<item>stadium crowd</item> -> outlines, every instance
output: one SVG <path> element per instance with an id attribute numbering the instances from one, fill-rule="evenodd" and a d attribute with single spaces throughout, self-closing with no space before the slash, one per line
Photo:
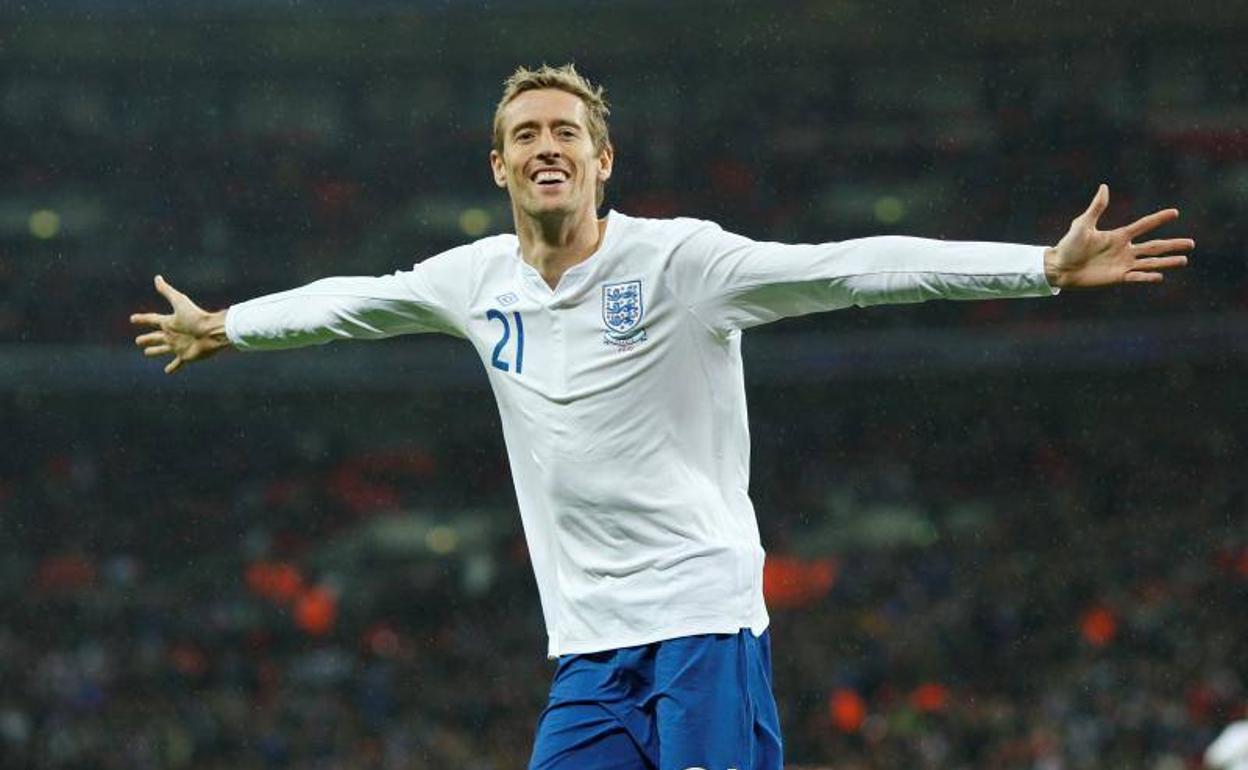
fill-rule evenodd
<path id="1" fill-rule="evenodd" d="M 0 393 L 0 761 L 4 770 L 500 769 L 524 766 L 552 671 L 493 406 L 485 392 L 171 393 L 37 392 L 17 386 Z M 1210 361 L 1137 370 L 1051 371 L 1042 360 L 1006 374 L 755 385 L 751 395 L 755 500 L 766 548 L 777 692 L 789 760 L 802 768 L 1194 769 L 1207 742 L 1248 704 L 1248 490 L 1241 364 Z M 930 47 L 891 53 L 777 47 L 744 67 L 731 48 L 689 41 L 676 62 L 580 57 L 577 65 L 608 88 L 618 163 L 606 204 L 634 216 L 701 216 L 755 238 L 813 242 L 882 233 L 1028 242 L 1051 242 L 1105 180 L 1114 192 L 1106 222 L 1177 203 L 1200 248 L 1189 271 L 1162 286 L 1045 303 L 928 303 L 784 322 L 782 330 L 1054 323 L 1070 317 L 1166 319 L 1245 310 L 1248 281 L 1239 246 L 1248 239 L 1248 72 L 1236 30 L 1186 37 L 1164 25 L 1156 40 L 1125 33 L 1100 43 Z M 439 49 L 448 63 L 428 70 L 415 59 L 367 59 L 363 42 L 293 27 L 278 37 L 307 46 L 290 59 L 96 54 L 39 58 L 20 33 L 0 49 L 0 354 L 72 344 L 129 345 L 129 313 L 156 305 L 150 277 L 158 271 L 210 308 L 332 274 L 384 273 L 508 224 L 505 197 L 490 184 L 485 161 L 497 84 L 519 62 L 481 46 Z M 169 46 L 261 39 L 259 32 L 172 22 Z M 364 547 L 379 526 L 390 549 Z M 395 524 L 432 521 L 414 536 Z"/>
<path id="2" fill-rule="evenodd" d="M 116 400 L 105 409 L 62 398 L 29 396 L 7 404 L 5 435 L 26 449 L 0 465 L 0 518 L 5 530 L 0 672 L 0 754 L 11 768 L 509 768 L 523 766 L 553 667 L 543 658 L 544 634 L 495 423 L 470 416 L 474 394 L 447 394 L 414 406 L 396 397 L 343 414 L 316 397 L 299 402 L 197 397 L 195 410 L 174 400 L 154 409 Z M 1204 746 L 1248 701 L 1248 648 L 1241 615 L 1248 589 L 1244 423 L 1233 370 L 1171 367 L 1115 375 L 1078 373 L 758 388 L 753 399 L 755 497 L 769 555 L 766 584 L 773 615 L 776 684 L 790 761 L 798 766 L 848 768 L 1184 768 L 1197 766 Z M 369 525 L 439 509 L 450 523 L 457 509 L 488 510 L 493 537 L 468 547 L 332 560 L 324 555 Z M 151 424 L 152 433 L 117 440 L 120 425 Z"/>
<path id="3" fill-rule="evenodd" d="M 365 69 L 331 77 L 303 71 L 238 73 L 228 66 L 181 68 L 175 63 L 145 76 L 143 89 L 131 89 L 127 65 L 108 64 L 94 69 L 12 67 L 0 79 L 0 167 L 9 215 L 0 219 L 0 341 L 111 342 L 127 337 L 126 317 L 149 299 L 150 276 L 159 271 L 210 305 L 219 305 L 331 275 L 391 272 L 466 240 L 510 226 L 505 198 L 488 177 L 489 119 L 498 83 L 485 79 L 456 93 L 438 71 L 411 75 Z M 725 81 L 715 60 L 690 62 L 676 81 L 621 63 L 582 63 L 613 98 L 612 131 L 618 158 L 606 205 L 636 216 L 703 216 L 754 238 L 796 241 L 829 240 L 892 232 L 946 238 L 1052 243 L 1105 180 L 1114 192 L 1106 223 L 1121 224 L 1128 215 L 1177 203 L 1184 210 L 1183 232 L 1199 233 L 1201 255 L 1229 255 L 1245 240 L 1242 183 L 1248 168 L 1248 89 L 1243 89 L 1238 39 L 1207 41 L 1195 62 L 1186 48 L 1157 47 L 1146 61 L 1128 44 L 1067 61 L 1074 83 L 1101 77 L 1103 68 L 1138 72 L 1095 83 L 1102 100 L 1053 83 L 1045 51 L 1022 56 L 1006 69 L 992 52 L 969 53 L 958 60 L 899 59 L 882 71 L 867 59 L 783 58 Z M 1242 308 L 1248 295 L 1242 259 L 1206 259 L 1179 287 L 1149 294 L 1148 314 Z M 888 324 L 945 323 L 976 318 L 973 307 L 941 303 L 890 312 Z M 1134 294 L 1108 294 L 1077 311 L 1096 316 L 1133 309 Z M 515 64 L 499 64 L 499 81 Z"/>

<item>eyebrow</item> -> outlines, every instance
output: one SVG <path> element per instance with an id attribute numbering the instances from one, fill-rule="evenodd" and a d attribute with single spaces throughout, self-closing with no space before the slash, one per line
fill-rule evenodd
<path id="1" fill-rule="evenodd" d="M 540 121 L 534 120 L 528 120 L 518 124 L 511 129 L 509 133 L 513 135 L 526 128 L 536 128 L 541 125 Z M 580 130 L 584 130 L 580 124 L 574 121 L 561 118 L 551 121 L 555 128 L 569 126 Z"/>

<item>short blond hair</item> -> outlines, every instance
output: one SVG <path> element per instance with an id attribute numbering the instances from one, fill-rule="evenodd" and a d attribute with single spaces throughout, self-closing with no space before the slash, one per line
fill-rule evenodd
<path id="1" fill-rule="evenodd" d="M 522 66 L 504 81 L 504 90 L 493 117 L 492 148 L 501 153 L 503 149 L 502 114 L 507 104 L 526 91 L 542 89 L 555 89 L 564 91 L 580 98 L 586 108 L 588 123 L 587 127 L 596 153 L 600 153 L 610 142 L 607 120 L 609 109 L 604 97 L 604 88 L 593 84 L 577 72 L 574 65 L 570 63 L 559 67 L 552 67 L 544 64 L 535 71 Z"/>

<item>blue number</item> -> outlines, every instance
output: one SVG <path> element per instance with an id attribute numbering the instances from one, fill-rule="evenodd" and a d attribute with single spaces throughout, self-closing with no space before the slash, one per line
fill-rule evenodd
<path id="1" fill-rule="evenodd" d="M 519 311 L 513 311 L 513 316 L 516 324 L 517 334 L 516 373 L 518 375 L 522 373 L 522 369 L 524 348 L 524 329 Z"/>
<path id="2" fill-rule="evenodd" d="M 510 327 L 506 318 L 500 311 L 491 308 L 487 313 L 487 319 L 501 321 L 503 325 L 503 334 L 501 338 L 494 348 L 491 362 L 493 366 L 505 372 L 509 371 L 509 367 L 508 363 L 500 358 L 500 354 L 510 337 Z"/>
<path id="3" fill-rule="evenodd" d="M 500 357 L 511 335 L 510 325 L 507 318 L 501 311 L 494 309 L 489 309 L 486 314 L 487 320 L 499 320 L 503 325 L 503 332 L 502 336 L 493 349 L 491 364 L 496 368 L 505 372 L 510 371 L 509 363 Z M 516 325 L 517 337 L 515 365 L 515 374 L 522 374 L 524 347 L 524 330 L 521 315 L 517 310 L 512 313 Z"/>

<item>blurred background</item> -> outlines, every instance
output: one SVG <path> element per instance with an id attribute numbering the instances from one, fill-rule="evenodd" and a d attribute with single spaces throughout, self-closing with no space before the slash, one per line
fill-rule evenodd
<path id="1" fill-rule="evenodd" d="M 1248 67 L 1246 3 L 900 2 L 498 2 L 5 1 L 0 16 L 0 768 L 34 768 L 523 768 L 552 672 L 491 393 L 467 344 L 421 336 L 268 355 L 227 355 L 169 378 L 133 349 L 129 312 L 165 309 L 150 285 L 157 271 L 211 309 L 327 275 L 392 272 L 461 242 L 510 228 L 508 203 L 487 174 L 490 120 L 504 78 L 518 65 L 571 62 L 607 88 L 618 161 L 606 205 L 632 215 L 705 217 L 752 238 L 813 242 L 884 233 L 1052 244 L 1104 180 L 1113 191 L 1105 227 L 1175 204 L 1184 218 L 1162 232 L 1198 240 L 1191 267 L 1156 285 L 1032 300 L 874 308 L 781 322 L 745 335 L 757 510 L 766 548 L 777 695 L 793 768 L 1197 768 L 1204 745 L 1248 704 L 1248 417 L 1243 390 L 1248 348 Z"/>

